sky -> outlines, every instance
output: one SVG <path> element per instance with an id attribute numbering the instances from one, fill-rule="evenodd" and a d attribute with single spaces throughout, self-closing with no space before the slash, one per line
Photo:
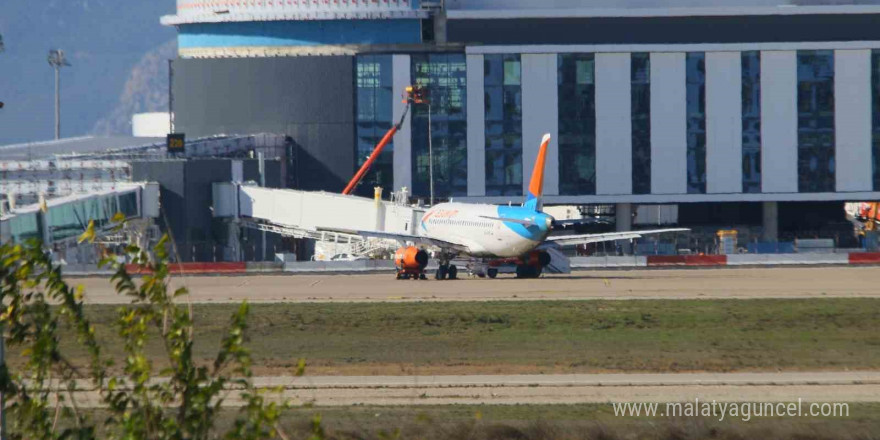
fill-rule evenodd
<path id="1" fill-rule="evenodd" d="M 62 137 L 85 136 L 92 131 L 97 121 L 111 112 L 118 103 L 131 70 L 146 53 L 174 39 L 176 30 L 159 24 L 160 16 L 174 13 L 175 0 L 1 0 L 0 5 L 0 30 L 6 50 L 0 54 L 0 100 L 6 104 L 0 111 L 0 145 L 46 140 L 54 138 L 54 73 L 47 61 L 49 49 L 65 50 L 72 66 L 62 70 Z"/>

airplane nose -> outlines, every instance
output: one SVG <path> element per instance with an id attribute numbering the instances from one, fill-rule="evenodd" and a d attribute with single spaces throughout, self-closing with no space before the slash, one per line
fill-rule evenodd
<path id="1" fill-rule="evenodd" d="M 554 221 L 554 218 L 551 216 L 546 216 L 545 219 L 545 226 L 547 230 L 550 230 Z"/>

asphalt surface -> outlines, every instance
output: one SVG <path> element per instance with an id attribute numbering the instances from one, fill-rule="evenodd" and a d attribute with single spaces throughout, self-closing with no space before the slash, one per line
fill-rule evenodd
<path id="1" fill-rule="evenodd" d="M 247 300 L 254 303 L 295 302 L 378 302 L 436 301 L 561 300 L 608 299 L 690 299 L 759 298 L 880 297 L 880 267 L 804 267 L 640 270 L 584 271 L 566 275 L 556 275 L 530 280 L 515 279 L 511 276 L 501 276 L 497 279 L 462 279 L 451 281 L 397 281 L 392 274 L 336 275 L 181 276 L 173 280 L 174 287 L 185 286 L 190 290 L 189 300 L 196 303 L 226 303 Z M 129 302 L 114 292 L 107 277 L 73 279 L 73 284 L 82 284 L 86 289 L 86 301 L 90 303 L 117 304 Z"/>
<path id="2" fill-rule="evenodd" d="M 282 391 L 276 398 L 288 399 L 297 404 L 309 403 L 320 406 L 379 405 L 496 404 L 567 404 L 623 402 L 684 402 L 693 400 L 727 402 L 796 402 L 880 402 L 880 372 L 829 372 L 819 373 L 624 374 L 465 376 L 377 376 L 257 377 L 254 384 L 261 387 L 279 387 Z M 98 393 L 83 390 L 77 393 L 76 400 L 80 406 L 100 406 Z M 240 406 L 242 402 L 234 390 L 228 394 L 225 406 Z"/>

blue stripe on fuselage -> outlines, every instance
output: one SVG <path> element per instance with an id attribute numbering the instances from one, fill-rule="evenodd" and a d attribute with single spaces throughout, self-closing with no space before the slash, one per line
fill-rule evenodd
<path id="1" fill-rule="evenodd" d="M 505 226 L 525 238 L 534 241 L 542 241 L 549 232 L 546 219 L 548 215 L 526 207 L 502 206 L 498 206 L 497 210 L 499 218 L 507 218 L 519 220 L 527 220 L 535 222 L 537 224 L 528 227 L 519 223 L 507 222 L 502 222 Z"/>

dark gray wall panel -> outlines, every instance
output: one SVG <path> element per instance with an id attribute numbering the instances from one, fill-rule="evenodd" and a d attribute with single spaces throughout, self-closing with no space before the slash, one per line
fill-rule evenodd
<path id="1" fill-rule="evenodd" d="M 184 177 L 185 161 L 180 160 L 154 161 L 132 162 L 132 182 L 147 181 L 160 183 L 160 216 L 158 222 L 164 233 L 169 231 L 176 242 L 184 242 L 185 236 L 187 215 L 186 210 L 187 201 L 185 195 L 186 191 Z"/>
<path id="2" fill-rule="evenodd" d="M 232 159 L 195 159 L 187 161 L 175 161 L 165 160 L 132 162 L 133 181 L 151 181 L 160 183 L 160 197 L 161 215 L 159 222 L 164 232 L 170 231 L 177 246 L 181 261 L 210 261 L 222 259 L 222 248 L 227 240 L 227 231 L 223 219 L 215 219 L 210 209 L 213 204 L 212 195 L 212 183 L 227 182 L 232 179 Z M 276 160 L 266 160 L 266 187 L 281 187 L 281 163 Z M 243 160 L 244 180 L 259 181 L 258 160 Z M 260 243 L 260 232 L 244 231 L 242 239 L 252 245 Z M 268 234 L 267 248 L 271 250 L 280 246 L 280 238 L 273 234 Z M 250 261 L 254 259 L 252 248 L 247 257 Z"/>
<path id="3" fill-rule="evenodd" d="M 874 14 L 842 14 L 838 15 L 783 15 L 720 17 L 662 17 L 646 18 L 630 17 L 574 18 L 482 19 L 448 20 L 448 41 L 472 44 L 667 44 L 712 43 L 787 42 L 847 41 L 877 40 L 880 36 L 877 27 L 880 15 Z"/>
<path id="4" fill-rule="evenodd" d="M 248 134 L 264 132 L 290 135 L 299 149 L 294 153 L 299 159 L 296 168 L 289 171 L 300 173 L 297 179 L 302 189 L 340 191 L 354 172 L 355 131 L 354 58 L 346 56 L 306 57 L 229 59 L 180 59 L 174 61 L 174 97 L 175 129 L 191 138 L 219 134 Z"/>

